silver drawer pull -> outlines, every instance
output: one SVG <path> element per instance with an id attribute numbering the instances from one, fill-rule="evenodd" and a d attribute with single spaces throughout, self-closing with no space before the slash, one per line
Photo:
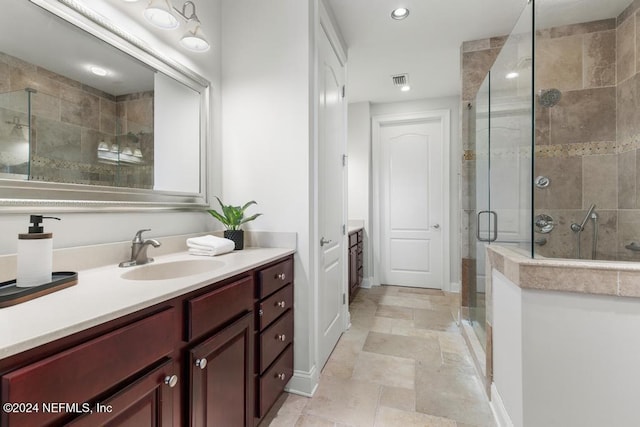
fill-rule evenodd
<path id="1" fill-rule="evenodd" d="M 278 301 L 280 302 L 276 302 L 276 306 L 281 308 L 285 308 L 286 304 L 286 302 L 284 301 Z"/>
<path id="2" fill-rule="evenodd" d="M 278 273 L 280 274 L 276 274 L 275 277 L 277 279 L 283 280 L 283 282 L 286 278 L 286 277 L 285 273 Z"/>
<path id="3" fill-rule="evenodd" d="M 202 370 L 203 368 L 204 370 L 207 365 L 207 359 L 205 358 L 201 358 L 203 359 L 197 359 L 195 362 L 195 366 L 201 369 Z"/>
<path id="4" fill-rule="evenodd" d="M 176 386 L 178 382 L 178 378 L 177 375 L 172 375 L 170 376 L 166 376 L 164 379 L 164 384 L 168 385 L 171 389 L 172 388 Z"/>
<path id="5" fill-rule="evenodd" d="M 283 382 L 286 378 L 286 375 L 284 373 L 280 373 L 275 375 L 276 378 L 282 380 Z"/>
<path id="6" fill-rule="evenodd" d="M 276 336 L 276 340 L 283 341 L 283 343 L 286 339 L 286 335 L 284 334 L 279 334 Z"/>

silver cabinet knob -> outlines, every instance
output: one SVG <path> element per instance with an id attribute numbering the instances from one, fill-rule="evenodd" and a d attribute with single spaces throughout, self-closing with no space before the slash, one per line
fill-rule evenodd
<path id="1" fill-rule="evenodd" d="M 164 379 L 164 384 L 168 385 L 171 388 L 175 387 L 177 385 L 178 381 L 178 376 L 176 375 L 172 375 L 170 376 L 166 376 Z"/>
<path id="2" fill-rule="evenodd" d="M 280 374 L 276 374 L 275 377 L 283 381 L 286 379 L 286 375 L 283 373 L 278 373 Z"/>
<path id="3" fill-rule="evenodd" d="M 276 306 L 281 308 L 285 308 L 286 304 L 286 302 L 284 301 L 278 301 L 280 302 L 276 302 Z"/>
<path id="4" fill-rule="evenodd" d="M 286 335 L 284 334 L 279 334 L 276 336 L 276 340 L 278 340 L 284 342 L 286 339 Z"/>
<path id="5" fill-rule="evenodd" d="M 438 224 L 436 224 L 432 226 L 434 229 L 439 229 L 440 227 L 440 225 Z"/>
<path id="6" fill-rule="evenodd" d="M 284 281 L 286 278 L 286 274 L 284 273 L 280 273 L 275 276 L 276 279 L 279 279 Z"/>
<path id="7" fill-rule="evenodd" d="M 207 359 L 205 358 L 200 358 L 202 359 L 197 359 L 195 362 L 195 366 L 201 369 L 201 370 L 205 368 L 207 365 Z"/>

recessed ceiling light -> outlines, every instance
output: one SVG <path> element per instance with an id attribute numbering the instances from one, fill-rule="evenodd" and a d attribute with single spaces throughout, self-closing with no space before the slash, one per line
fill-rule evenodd
<path id="1" fill-rule="evenodd" d="M 406 92 L 410 91 L 411 87 L 409 85 L 406 85 L 402 86 L 400 90 L 404 92 Z"/>
<path id="2" fill-rule="evenodd" d="M 90 66 L 89 70 L 94 74 L 101 77 L 104 77 L 108 75 L 108 71 L 103 68 L 96 66 Z"/>
<path id="3" fill-rule="evenodd" d="M 513 79 L 518 77 L 519 75 L 519 73 L 517 72 L 508 72 L 505 77 L 508 79 Z"/>
<path id="4" fill-rule="evenodd" d="M 405 8 L 397 8 L 391 12 L 391 15 L 392 19 L 399 20 L 405 19 L 409 14 L 409 9 Z"/>

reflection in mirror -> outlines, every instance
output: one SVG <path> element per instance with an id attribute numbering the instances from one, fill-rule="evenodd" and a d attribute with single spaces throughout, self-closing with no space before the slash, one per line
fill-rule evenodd
<path id="1" fill-rule="evenodd" d="M 203 196 L 203 153 L 206 86 L 199 76 L 197 81 L 151 56 L 153 67 L 147 64 L 150 52 L 127 46 L 124 52 L 34 4 L 58 3 L 45 0 L 3 0 L 8 3 L 0 17 L 0 181 L 42 182 L 68 185 L 91 186 L 153 190 L 165 194 L 177 193 Z M 81 16 L 76 22 L 98 28 L 98 34 L 105 33 L 104 24 L 98 25 L 93 18 Z M 107 201 L 105 192 L 101 190 L 100 201 Z M 119 40 L 120 46 L 127 41 Z"/>

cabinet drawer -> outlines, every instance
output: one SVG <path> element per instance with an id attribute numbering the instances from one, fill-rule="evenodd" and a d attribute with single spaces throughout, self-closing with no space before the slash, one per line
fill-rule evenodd
<path id="1" fill-rule="evenodd" d="M 179 373 L 172 360 L 169 360 L 107 399 L 100 402 L 105 409 L 101 411 L 95 411 L 74 420 L 64 427 L 86 427 L 122 425 L 134 425 L 138 427 L 146 427 L 169 426 L 173 425 L 173 394 L 180 387 L 171 386 L 166 382 Z"/>
<path id="2" fill-rule="evenodd" d="M 358 233 L 353 233 L 349 234 L 349 247 L 355 246 L 358 242 Z"/>
<path id="3" fill-rule="evenodd" d="M 262 330 L 287 310 L 293 306 L 293 285 L 291 284 L 286 286 L 259 304 L 259 311 L 258 316 L 259 326 L 259 330 Z"/>
<path id="4" fill-rule="evenodd" d="M 193 298 L 188 301 L 186 341 L 188 341 L 221 326 L 239 315 L 251 310 L 253 305 L 253 279 L 248 277 L 234 282 L 200 296 Z"/>
<path id="5" fill-rule="evenodd" d="M 177 337 L 172 336 L 177 318 L 175 310 L 171 308 L 72 348 L 2 376 L 2 401 L 7 402 L 51 402 L 84 403 L 171 353 Z M 63 413 L 41 411 L 35 414 L 11 413 L 2 412 L 0 420 L 0 425 L 8 427 L 46 425 L 67 415 Z"/>
<path id="6" fill-rule="evenodd" d="M 262 375 L 259 380 L 259 401 L 256 406 L 259 412 L 256 416 L 261 417 L 265 415 L 283 391 L 285 386 L 293 375 L 293 347 L 291 344 L 282 354 L 269 370 Z"/>
<path id="7" fill-rule="evenodd" d="M 293 279 L 293 261 L 289 259 L 278 264 L 263 270 L 259 272 L 259 293 L 258 297 L 261 298 L 265 297 L 289 283 L 292 283 Z"/>
<path id="8" fill-rule="evenodd" d="M 292 342 L 293 336 L 293 311 L 291 309 L 273 324 L 263 331 L 260 336 L 260 372 L 263 373 L 282 351 L 288 345 Z"/>

